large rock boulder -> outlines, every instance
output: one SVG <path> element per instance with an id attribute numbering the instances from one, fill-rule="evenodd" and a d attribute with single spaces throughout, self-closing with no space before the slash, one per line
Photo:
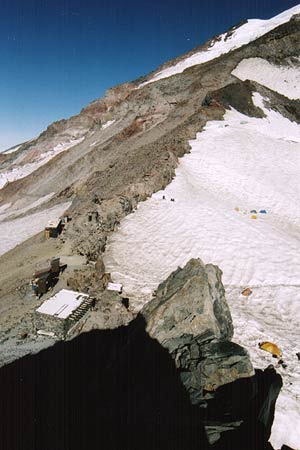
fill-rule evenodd
<path id="1" fill-rule="evenodd" d="M 155 298 L 144 308 L 143 314 L 147 321 L 147 330 L 151 336 L 155 336 L 163 345 L 170 346 L 172 339 L 188 334 L 198 337 L 198 341 L 206 342 L 214 338 L 221 339 L 231 339 L 233 332 L 233 328 L 231 316 L 225 297 L 225 293 L 221 278 L 222 272 L 218 267 L 211 264 L 204 265 L 200 259 L 191 259 L 183 269 L 179 268 L 175 271 L 163 282 L 158 287 Z"/>
<path id="2" fill-rule="evenodd" d="M 282 384 L 281 378 L 272 367 L 263 371 L 254 371 L 248 354 L 245 349 L 231 341 L 233 334 L 233 325 L 221 278 L 223 272 L 217 267 L 210 264 L 206 265 L 199 259 L 191 259 L 184 268 L 179 268 L 170 275 L 167 280 L 160 284 L 154 298 L 141 310 L 146 322 L 146 329 L 150 336 L 158 341 L 170 354 L 174 360 L 182 382 L 188 393 L 192 404 L 198 407 L 208 440 L 214 450 L 242 449 L 246 450 L 271 450 L 272 446 L 268 442 L 274 417 L 275 403 Z"/>
<path id="3" fill-rule="evenodd" d="M 246 350 L 231 341 L 233 334 L 232 320 L 229 308 L 225 298 L 225 293 L 221 278 L 222 272 L 218 267 L 211 264 L 206 265 L 199 259 L 191 259 L 184 268 L 179 268 L 170 275 L 167 280 L 160 284 L 156 293 L 156 297 L 141 311 L 147 322 L 147 332 L 169 351 L 175 361 L 177 368 L 181 370 L 181 377 L 193 404 L 205 405 L 207 400 L 212 398 L 217 388 L 241 378 L 251 377 L 254 373 L 253 368 Z"/>

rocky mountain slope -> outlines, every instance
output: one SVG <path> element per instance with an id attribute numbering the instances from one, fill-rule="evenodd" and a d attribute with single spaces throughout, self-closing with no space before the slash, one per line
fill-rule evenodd
<path id="1" fill-rule="evenodd" d="M 151 297 L 154 289 L 179 265 L 183 265 L 192 257 L 200 257 L 207 263 L 218 264 L 223 272 L 226 292 L 232 312 L 236 340 L 248 349 L 256 367 L 264 368 L 272 361 L 257 348 L 258 339 L 274 339 L 282 346 L 287 360 L 287 369 L 280 368 L 284 383 L 272 436 L 274 446 L 279 447 L 284 443 L 298 448 L 300 444 L 296 431 L 300 415 L 298 406 L 300 371 L 293 343 L 299 338 L 297 308 L 299 295 L 299 212 L 294 201 L 300 189 L 298 180 L 300 133 L 299 73 L 300 69 L 300 7 L 298 6 L 268 21 L 248 21 L 174 61 L 170 61 L 149 76 L 110 89 L 103 98 L 93 102 L 72 118 L 52 124 L 37 138 L 0 154 L 0 318 L 3 364 L 31 350 L 36 340 L 19 343 L 18 336 L 23 329 L 30 329 L 30 314 L 37 306 L 30 293 L 28 283 L 36 267 L 52 256 L 59 256 L 72 262 L 54 290 L 73 284 L 74 288 L 92 293 L 100 299 L 103 294 L 103 287 L 93 267 L 84 263 L 103 258 L 115 281 L 121 281 L 129 298 L 133 316 Z M 66 210 L 73 219 L 58 240 L 46 240 L 41 232 L 48 220 L 62 215 Z M 241 304 L 240 291 L 249 284 L 254 295 Z M 111 327 L 111 314 L 103 314 L 100 326 Z M 98 212 L 99 221 L 88 222 L 89 211 Z M 127 312 L 112 323 L 127 323 L 130 319 Z M 250 211 L 257 211 L 256 218 L 252 221 Z M 266 210 L 266 217 L 258 214 L 260 210 Z"/>

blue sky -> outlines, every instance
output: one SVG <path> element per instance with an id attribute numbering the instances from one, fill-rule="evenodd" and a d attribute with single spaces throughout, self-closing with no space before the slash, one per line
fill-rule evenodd
<path id="1" fill-rule="evenodd" d="M 299 3 L 292 0 L 213 0 L 207 1 L 185 0 L 179 3 L 174 0 L 147 1 L 139 0 L 1 0 L 0 31 L 0 150 L 35 136 L 55 120 L 66 118 L 79 112 L 81 108 L 94 99 L 102 96 L 106 89 L 117 84 L 134 79 L 151 71 L 162 63 L 183 53 L 202 43 L 212 36 L 247 18 L 268 18 Z"/>

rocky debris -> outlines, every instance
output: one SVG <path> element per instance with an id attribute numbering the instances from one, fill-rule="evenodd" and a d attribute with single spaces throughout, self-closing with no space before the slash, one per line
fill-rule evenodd
<path id="1" fill-rule="evenodd" d="M 103 253 L 105 249 L 107 237 L 100 232 L 102 231 L 100 227 L 89 227 L 89 233 L 85 232 L 83 235 L 83 239 L 78 238 L 73 240 L 73 251 L 78 254 L 85 255 L 88 259 L 93 260 L 97 259 L 99 255 Z"/>
<path id="2" fill-rule="evenodd" d="M 104 114 L 109 112 L 112 114 L 113 109 L 127 98 L 130 92 L 134 89 L 134 85 L 131 83 L 123 83 L 107 90 L 105 93 L 104 97 L 91 102 L 87 107 L 82 109 L 81 113 L 88 116 L 96 117 L 101 116 L 104 123 L 105 119 L 110 120 Z"/>
<path id="3" fill-rule="evenodd" d="M 108 199 L 103 199 L 99 200 L 99 195 L 93 194 L 91 198 L 91 204 L 94 203 L 93 213 L 87 211 L 88 203 L 87 203 L 84 215 L 75 215 L 73 222 L 66 233 L 67 238 L 71 239 L 73 252 L 87 256 L 88 260 L 96 261 L 101 255 L 104 252 L 108 234 L 116 230 L 120 222 L 121 218 L 130 213 L 137 204 L 137 196 L 133 194 L 131 197 L 125 195 L 121 195 Z M 90 220 L 91 213 L 93 216 L 93 220 Z"/>
<path id="4" fill-rule="evenodd" d="M 67 278 L 67 285 L 69 289 L 81 292 L 87 293 L 91 296 L 97 298 L 106 288 L 109 281 L 111 281 L 110 274 L 104 272 L 100 269 L 92 266 L 87 266 L 81 269 L 75 269 L 71 277 Z"/>
<path id="5" fill-rule="evenodd" d="M 105 329 L 114 329 L 124 325 L 128 325 L 132 321 L 134 317 L 133 313 L 126 308 L 122 296 L 115 291 L 106 290 L 101 293 L 97 292 L 97 301 L 94 310 L 89 312 L 87 319 L 82 327 L 81 332 L 86 332 L 98 329 L 104 330 Z"/>
<path id="6" fill-rule="evenodd" d="M 43 139 L 55 136 L 58 133 L 68 133 L 69 128 L 80 129 L 92 129 L 97 126 L 101 126 L 104 123 L 112 118 L 113 114 L 113 108 L 119 105 L 128 97 L 129 93 L 134 89 L 134 85 L 131 83 L 123 83 L 122 85 L 118 85 L 107 90 L 103 98 L 97 99 L 81 110 L 80 114 L 73 116 L 68 119 L 62 119 L 51 124 L 39 137 L 39 139 Z"/>
<path id="7" fill-rule="evenodd" d="M 253 86 L 250 81 L 246 80 L 245 82 L 239 83 L 241 82 L 232 83 L 217 91 L 208 94 L 203 101 L 203 105 L 207 106 L 219 104 L 223 105 L 227 108 L 232 107 L 238 111 L 250 117 L 255 117 L 262 118 L 266 116 L 261 109 L 257 107 L 253 104 L 252 98 L 253 90 L 254 92 Z"/>
<path id="8" fill-rule="evenodd" d="M 26 339 L 28 336 L 28 331 L 23 331 L 19 334 L 19 338 L 22 340 Z"/>
<path id="9" fill-rule="evenodd" d="M 85 207 L 85 215 L 75 215 L 72 225 L 68 229 L 65 234 L 68 239 L 72 241 L 72 249 L 74 253 L 87 256 L 88 260 L 96 261 L 104 253 L 108 235 L 112 232 L 116 230 L 119 225 L 122 218 L 134 211 L 139 201 L 145 200 L 149 196 L 149 191 L 142 183 L 133 186 L 125 193 L 106 199 L 99 200 L 100 196 L 93 194 L 90 202 L 94 204 L 94 212 L 97 216 L 97 219 L 89 222 L 87 209 L 89 202 Z"/>
<path id="10" fill-rule="evenodd" d="M 39 138 L 38 136 L 39 143 L 50 138 L 52 138 L 58 135 L 62 137 L 70 137 L 74 136 L 74 132 L 76 129 L 76 137 L 82 136 L 82 135 L 86 134 L 87 130 L 95 126 L 95 121 L 88 117 L 84 115 L 78 115 L 72 117 L 69 119 L 64 119 L 55 122 L 48 126 L 46 130 L 40 134 Z"/>
<path id="11" fill-rule="evenodd" d="M 233 327 L 230 312 L 225 298 L 225 294 L 221 279 L 221 270 L 212 264 L 204 265 L 200 259 L 191 259 L 183 269 L 179 268 L 169 276 L 167 280 L 160 284 L 156 293 L 156 297 L 147 304 L 142 311 L 147 323 L 147 330 L 151 337 L 156 338 L 164 347 L 168 349 L 181 373 L 182 380 L 189 393 L 193 404 L 206 405 L 206 400 L 211 398 L 218 387 L 241 378 L 252 376 L 254 372 L 248 354 L 245 349 L 231 342 L 233 334 Z"/>
<path id="12" fill-rule="evenodd" d="M 98 259 L 95 264 L 95 270 L 97 274 L 98 272 L 99 276 L 103 276 L 105 272 L 105 267 L 104 263 L 102 259 Z"/>

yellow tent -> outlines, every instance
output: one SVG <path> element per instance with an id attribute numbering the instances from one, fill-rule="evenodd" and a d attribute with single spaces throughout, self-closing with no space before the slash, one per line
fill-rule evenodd
<path id="1" fill-rule="evenodd" d="M 261 349 L 270 353 L 275 356 L 280 357 L 282 357 L 282 353 L 280 349 L 279 349 L 277 345 L 271 342 L 265 341 L 267 342 L 262 342 L 258 344 L 260 349 Z"/>
<path id="2" fill-rule="evenodd" d="M 257 215 L 256 214 L 252 214 L 251 217 L 251 219 L 257 219 Z"/>

